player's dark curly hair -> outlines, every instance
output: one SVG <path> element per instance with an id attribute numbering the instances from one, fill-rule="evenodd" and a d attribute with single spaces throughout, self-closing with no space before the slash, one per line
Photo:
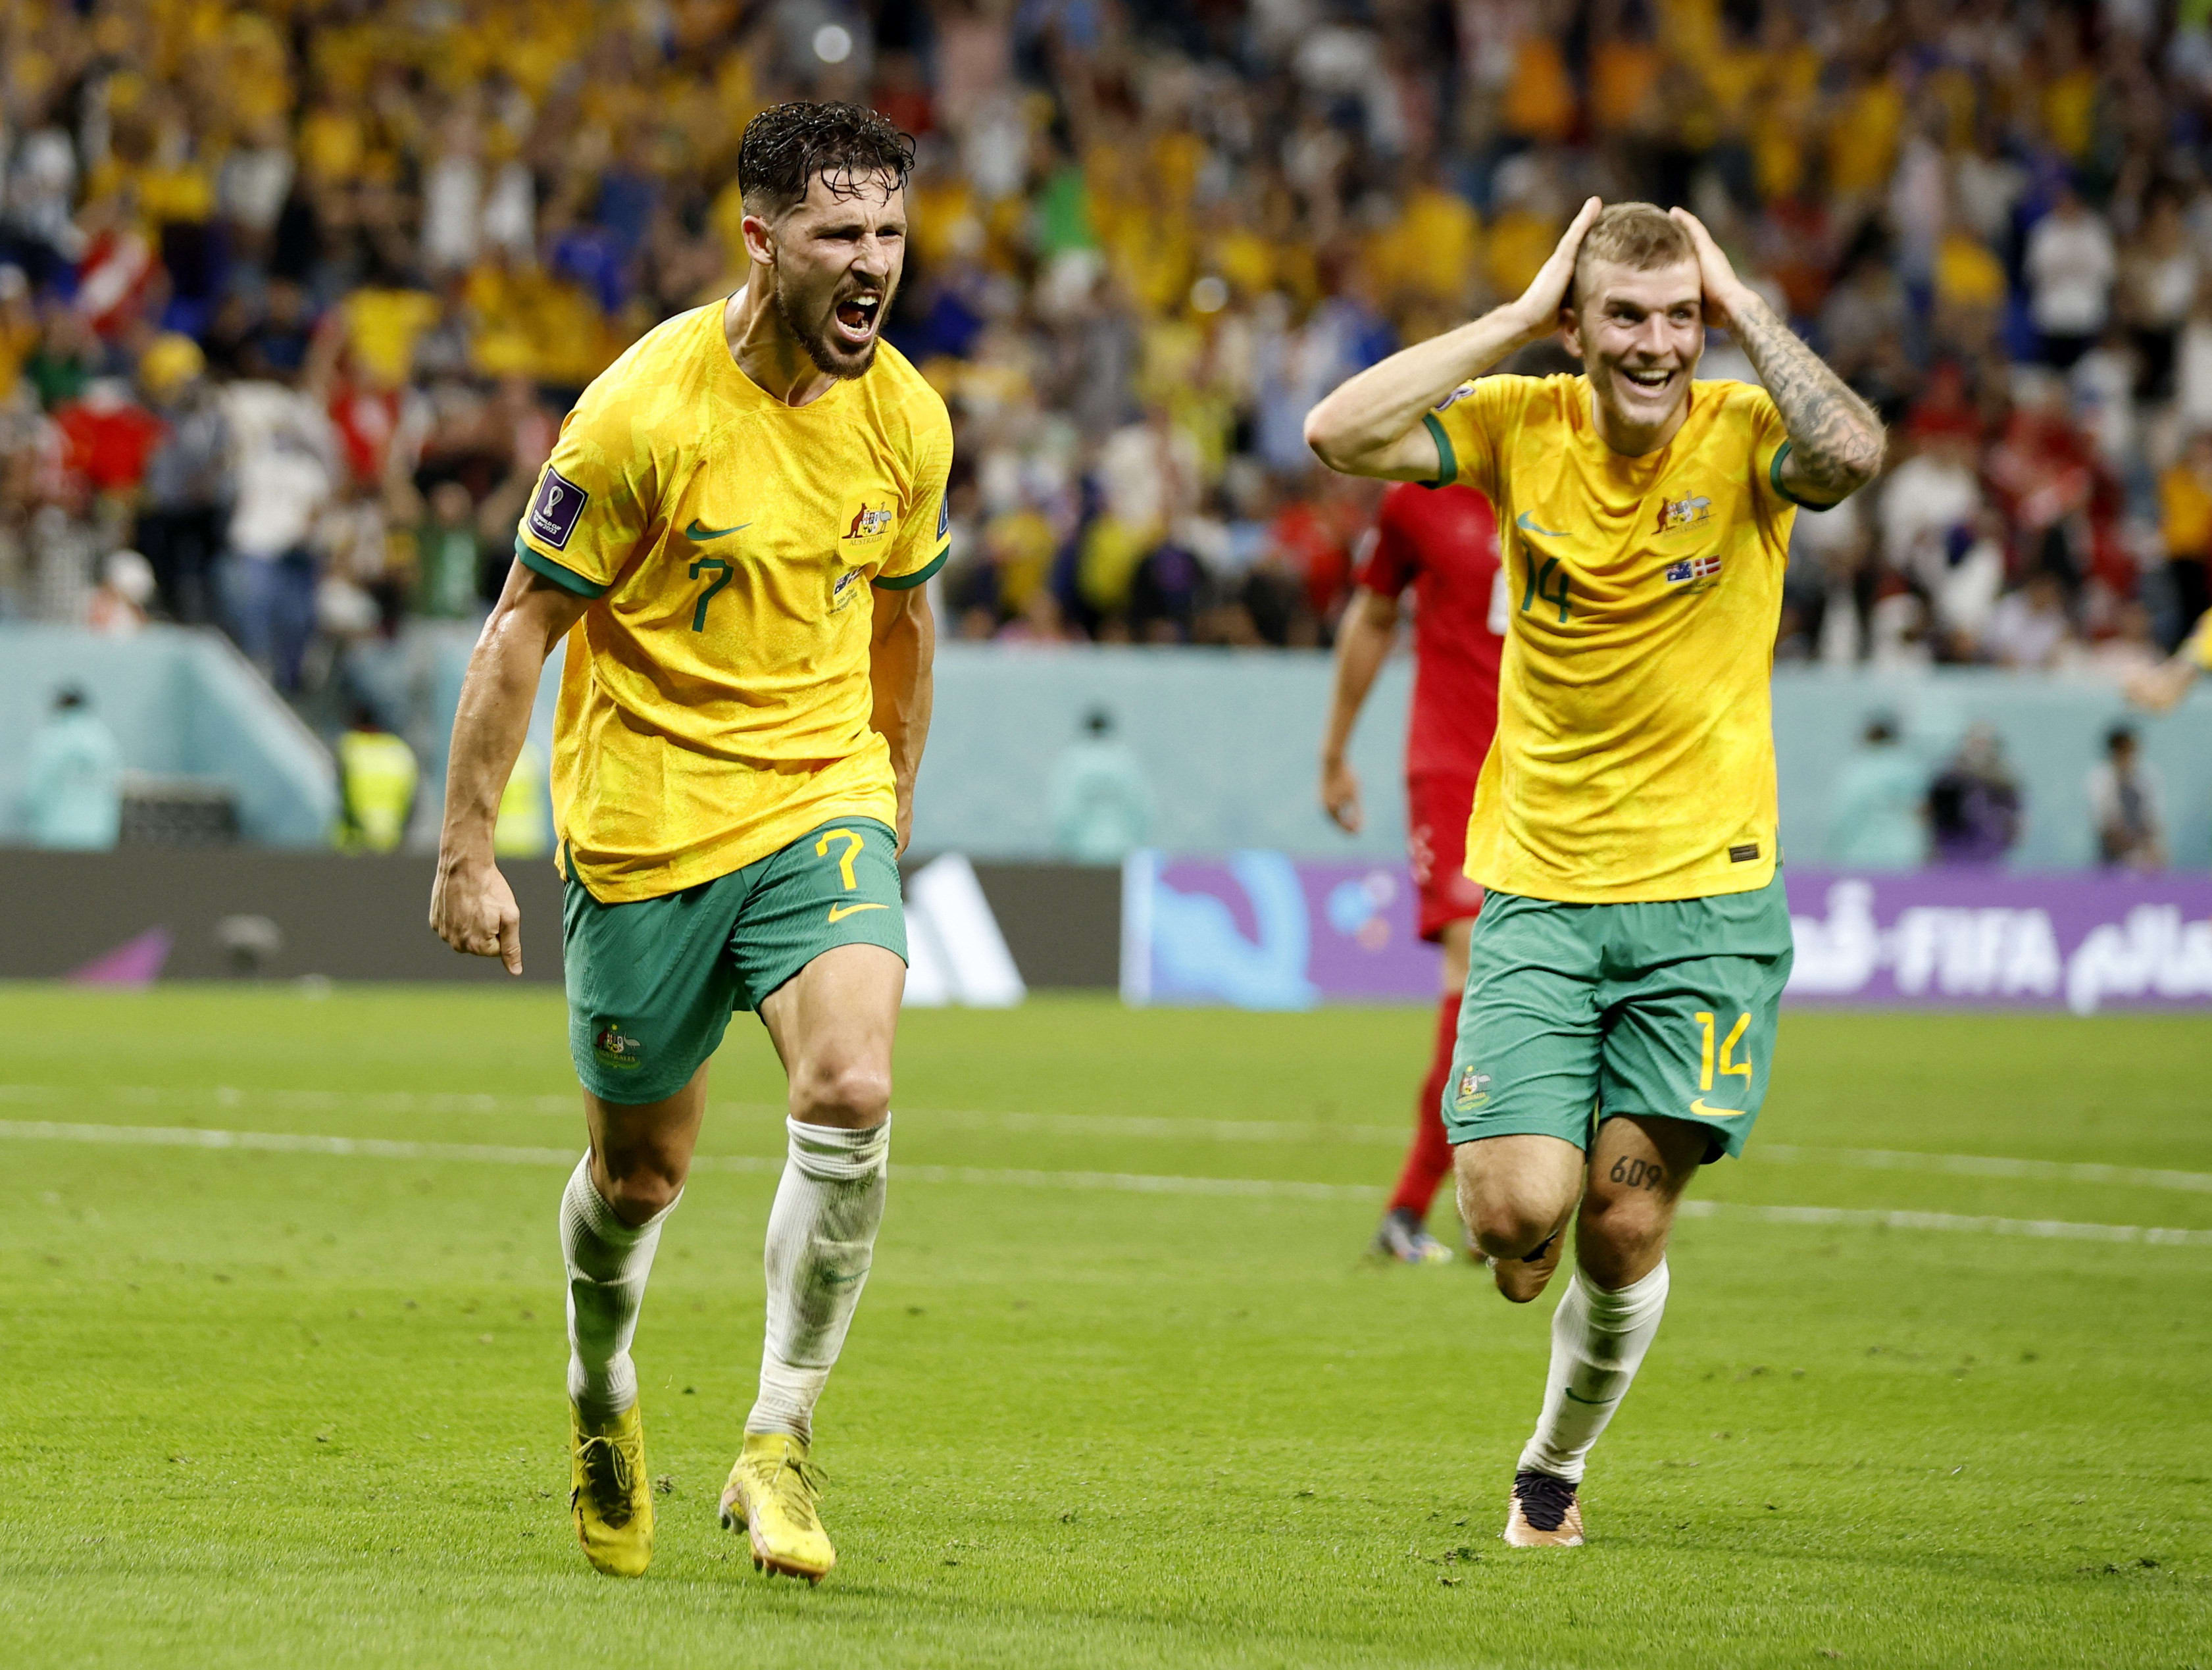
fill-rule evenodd
<path id="1" fill-rule="evenodd" d="M 867 179 L 888 172 L 902 189 L 915 165 L 915 143 L 879 112 L 849 102 L 792 101 L 770 106 L 750 119 L 740 140 L 738 170 L 741 195 L 747 211 L 773 218 L 803 201 L 811 179 L 819 174 L 834 196 L 856 196 Z"/>

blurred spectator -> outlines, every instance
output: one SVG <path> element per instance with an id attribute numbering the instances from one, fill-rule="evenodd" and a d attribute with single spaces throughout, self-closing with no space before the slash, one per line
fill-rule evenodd
<path id="1" fill-rule="evenodd" d="M 336 750 L 340 788 L 340 823 L 337 843 L 343 851 L 386 853 L 395 850 L 404 838 L 412 811 L 420 772 L 411 750 L 404 740 L 386 729 L 371 707 L 358 703 Z"/>
<path id="2" fill-rule="evenodd" d="M 28 739 L 23 801 L 26 825 L 32 845 L 47 848 L 106 849 L 116 845 L 121 820 L 120 749 L 110 727 L 90 709 L 83 690 L 71 685 L 58 692 L 50 715 Z"/>
<path id="3" fill-rule="evenodd" d="M 552 850 L 550 790 L 544 755 L 535 743 L 526 740 L 501 794 L 495 823 L 494 850 L 501 858 L 540 858 Z"/>
<path id="4" fill-rule="evenodd" d="M 152 568 L 161 605 L 173 619 L 189 624 L 204 623 L 216 617 L 216 582 L 233 489 L 229 431 L 217 393 L 206 378 L 205 354 L 191 337 L 167 332 L 155 340 L 140 361 L 140 382 L 162 427 L 161 437 L 147 464 L 134 538 Z"/>
<path id="5" fill-rule="evenodd" d="M 2160 480 L 2161 530 L 2173 610 L 2168 630 L 2163 635 L 2168 650 L 2183 641 L 2212 600 L 2212 583 L 2208 583 L 2208 574 L 2212 574 L 2212 428 L 2192 432 L 2181 457 L 2167 468 Z"/>
<path id="6" fill-rule="evenodd" d="M 2025 587 L 2003 597 L 1990 613 L 1986 641 L 1991 657 L 2002 666 L 2031 670 L 2049 670 L 2055 667 L 2073 638 L 2063 592 L 2057 576 L 2046 570 L 2033 574 Z"/>
<path id="7" fill-rule="evenodd" d="M 1869 722 L 1861 744 L 1833 779 L 1826 856 L 1828 862 L 1852 869 L 1903 870 L 1917 867 L 1927 857 L 1926 799 L 1922 768 L 1899 740 L 1894 721 L 1885 716 Z"/>
<path id="8" fill-rule="evenodd" d="M 127 636 L 141 629 L 148 622 L 148 609 L 155 597 L 155 581 L 151 566 L 141 553 L 127 550 L 111 552 L 105 561 L 103 581 L 91 599 L 86 622 L 93 631 L 109 636 Z"/>
<path id="9" fill-rule="evenodd" d="M 1113 716 L 1102 708 L 1086 715 L 1084 738 L 1071 744 L 1054 761 L 1046 790 L 1055 850 L 1074 863 L 1115 864 L 1147 842 L 1154 806 L 1140 761 L 1129 745 L 1115 738 Z"/>
<path id="10" fill-rule="evenodd" d="M 2163 868 L 2167 862 L 2161 781 L 2155 768 L 2141 760 L 2137 737 L 2131 726 L 2114 726 L 2106 736 L 2106 759 L 2090 770 L 2087 785 L 2087 797 L 2097 834 L 2100 863 L 2107 866 L 2150 871 Z"/>
<path id="11" fill-rule="evenodd" d="M 309 535 L 331 494 L 336 471 L 335 447 L 326 417 L 310 396 L 275 381 L 240 381 L 227 388 L 223 415 L 232 442 L 237 494 L 228 524 L 225 582 L 229 613 L 242 649 L 285 691 L 297 691 L 312 627 L 318 565 Z"/>
<path id="12" fill-rule="evenodd" d="M 1954 865 L 1997 863 L 2018 841 L 2022 812 L 2021 791 L 2003 756 L 2002 744 L 1992 728 L 1978 724 L 1970 728 L 1952 760 L 1936 776 L 1926 794 L 1927 821 L 1936 861 Z"/>
<path id="13" fill-rule="evenodd" d="M 2111 231 L 2070 183 L 2062 184 L 2051 211 L 2038 222 L 2029 236 L 2023 263 L 2030 292 L 2029 312 L 2039 336 L 2040 355 L 2046 363 L 2061 371 L 2069 369 L 2106 328 L 2118 265 Z"/>

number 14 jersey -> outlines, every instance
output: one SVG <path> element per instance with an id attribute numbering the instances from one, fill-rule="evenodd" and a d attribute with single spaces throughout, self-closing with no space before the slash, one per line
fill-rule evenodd
<path id="1" fill-rule="evenodd" d="M 952 435 L 944 402 L 902 355 L 884 343 L 870 370 L 793 409 L 757 387 L 732 359 L 719 302 L 678 315 L 646 335 L 589 386 L 568 418 L 518 529 L 517 557 L 549 580 L 595 600 L 569 636 L 556 714 L 552 787 L 562 855 L 570 872 L 601 902 L 624 902 L 672 893 L 751 865 L 836 816 L 896 823 L 895 788 L 884 739 L 870 726 L 872 592 L 921 585 L 945 560 Z"/>
<path id="2" fill-rule="evenodd" d="M 1481 490 L 1496 506 L 1510 609 L 1496 738 L 1480 778 L 1468 826 L 1467 874 L 1488 888 L 1542 900 L 1595 903 L 1678 900 L 1756 890 L 1771 880 L 1777 860 L 1777 799 L 1769 683 L 1794 505 L 1778 483 L 1787 433 L 1769 395 L 1753 385 L 1693 382 L 1686 419 L 1668 445 L 1641 458 L 1615 453 L 1596 432 L 1587 378 L 1496 375 L 1461 386 L 1425 419 L 1439 450 L 1441 477 Z"/>

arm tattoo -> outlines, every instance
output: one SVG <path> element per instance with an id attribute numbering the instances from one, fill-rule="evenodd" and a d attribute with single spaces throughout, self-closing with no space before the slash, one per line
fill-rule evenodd
<path id="1" fill-rule="evenodd" d="M 1790 440 L 1793 472 L 1814 498 L 1837 502 L 1872 480 L 1881 467 L 1885 448 L 1883 426 L 1870 407 L 1776 316 L 1764 301 L 1752 300 L 1733 315 L 1732 333 L 1755 367 L 1783 418 Z"/>

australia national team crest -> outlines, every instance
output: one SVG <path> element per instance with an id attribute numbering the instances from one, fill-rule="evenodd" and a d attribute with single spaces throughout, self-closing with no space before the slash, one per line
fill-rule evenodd
<path id="1" fill-rule="evenodd" d="M 1711 502 L 1709 497 L 1701 495 L 1686 495 L 1680 499 L 1662 500 L 1655 531 L 1662 535 L 1701 525 L 1711 519 Z"/>
<path id="2" fill-rule="evenodd" d="M 1458 1078 L 1454 1097 L 1455 1110 L 1461 1112 L 1469 1112 L 1483 1107 L 1489 1100 L 1488 1089 L 1492 1082 L 1491 1076 L 1479 1072 L 1472 1064 L 1462 1067 Z"/>
<path id="3" fill-rule="evenodd" d="M 1722 559 L 1717 553 L 1674 562 L 1665 570 L 1665 580 L 1669 586 L 1680 586 L 1717 576 L 1722 568 Z"/>
<path id="4" fill-rule="evenodd" d="M 638 1039 L 623 1032 L 619 1021 L 608 1021 L 596 1031 L 593 1036 L 593 1056 L 601 1067 L 621 1071 L 633 1071 L 644 1065 L 645 1048 Z"/>
<path id="5" fill-rule="evenodd" d="M 875 539 L 890 531 L 892 521 L 892 510 L 887 506 L 879 508 L 864 505 L 857 509 L 842 538 L 848 541 L 865 541 Z"/>

